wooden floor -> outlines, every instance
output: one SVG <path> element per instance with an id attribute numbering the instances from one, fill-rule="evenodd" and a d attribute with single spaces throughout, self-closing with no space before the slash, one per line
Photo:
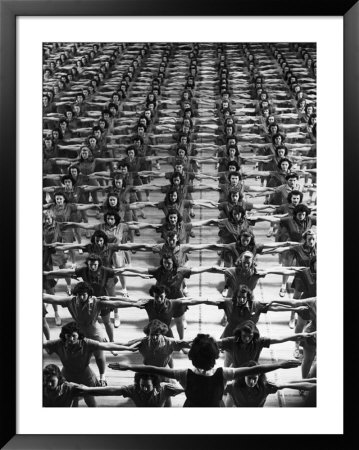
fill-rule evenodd
<path id="1" fill-rule="evenodd" d="M 194 338 L 198 332 L 205 332 L 219 338 L 224 328 L 219 324 L 223 314 L 217 307 L 205 305 L 191 307 L 186 314 L 188 326 L 185 334 L 185 338 Z M 145 311 L 134 308 L 120 310 L 121 326 L 115 330 L 115 341 L 124 342 L 144 335 L 142 331 L 147 322 L 147 315 Z M 190 295 L 214 298 L 220 297 L 224 281 L 223 275 L 203 273 L 189 278 L 188 287 Z M 273 338 L 292 334 L 293 330 L 288 327 L 289 313 L 280 313 L 270 312 L 261 316 L 258 325 L 261 335 Z M 281 275 L 269 275 L 260 280 L 255 291 L 255 298 L 264 302 L 278 297 L 279 290 L 281 283 Z M 285 389 L 268 397 L 265 407 L 303 407 L 303 399 L 296 390 Z M 260 362 L 272 362 L 285 359 L 293 359 L 294 342 L 280 343 L 262 351 Z M 130 276 L 127 280 L 130 297 L 134 299 L 147 297 L 152 281 Z M 109 386 L 118 386 L 132 384 L 134 372 L 123 372 L 107 369 L 106 375 Z M 188 265 L 193 266 L 218 264 L 218 255 L 211 251 L 192 252 Z M 218 227 L 214 226 L 193 229 L 196 237 L 191 239 L 191 243 L 217 242 Z M 291 380 L 301 380 L 300 367 L 286 370 L 282 369 L 268 374 L 268 380 L 280 383 Z M 132 255 L 132 266 L 159 266 L 159 257 L 148 252 L 138 252 Z M 132 401 L 121 397 L 97 397 L 97 404 L 102 407 L 125 406 L 134 407 Z M 141 355 L 122 351 L 117 358 L 107 351 L 107 363 L 118 361 L 132 363 L 142 363 Z M 136 238 L 136 242 L 159 243 L 159 235 L 152 230 L 141 230 L 141 236 Z M 278 255 L 258 255 L 258 267 L 262 268 L 278 264 Z M 261 222 L 255 226 L 256 243 L 270 240 L 266 236 L 269 224 Z M 51 332 L 51 339 L 58 339 L 61 328 L 55 325 L 52 308 L 49 304 L 47 318 Z M 145 209 L 146 222 L 159 223 L 163 213 L 152 206 Z M 201 208 L 196 210 L 194 221 L 217 217 L 218 210 Z M 175 368 L 191 367 L 187 355 L 176 352 L 174 356 Z M 219 195 L 212 190 L 193 193 L 194 200 L 199 198 L 217 200 Z M 60 313 L 64 324 L 72 319 L 68 310 L 60 307 Z M 53 363 L 61 364 L 57 357 L 50 356 L 44 353 L 44 364 Z M 185 399 L 183 393 L 172 400 L 173 406 L 182 406 Z M 64 280 L 60 280 L 56 288 L 56 293 L 66 293 Z M 151 193 L 150 201 L 163 200 L 163 194 Z M 208 164 L 202 168 L 208 171 L 214 171 L 214 165 Z M 90 365 L 97 375 L 98 370 L 93 358 Z M 261 204 L 265 197 L 259 197 L 254 201 Z M 162 165 L 161 170 L 170 170 L 170 166 Z M 259 181 L 252 180 L 248 184 L 259 185 Z M 223 365 L 223 356 L 221 356 L 218 365 Z M 78 265 L 85 259 L 79 256 Z M 79 406 L 86 406 L 82 399 Z M 116 289 L 122 289 L 119 282 Z M 84 237 L 83 243 L 89 241 Z M 175 338 L 177 333 L 174 326 Z"/>

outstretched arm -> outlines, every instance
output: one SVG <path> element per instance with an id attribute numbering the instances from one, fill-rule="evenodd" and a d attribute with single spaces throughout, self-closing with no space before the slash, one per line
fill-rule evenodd
<path id="1" fill-rule="evenodd" d="M 75 269 L 57 269 L 59 270 L 49 271 L 44 271 L 43 274 L 47 278 L 65 278 L 75 274 Z"/>
<path id="2" fill-rule="evenodd" d="M 124 371 L 129 370 L 140 373 L 145 373 L 163 376 L 169 378 L 173 378 L 176 371 L 174 369 L 158 367 L 149 365 L 130 365 L 118 363 L 112 363 L 107 366 L 114 370 L 119 370 Z"/>
<path id="3" fill-rule="evenodd" d="M 72 299 L 62 297 L 62 296 L 57 295 L 53 295 L 44 293 L 43 296 L 43 302 L 46 303 L 54 304 L 64 306 L 62 307 L 66 307 L 69 303 L 71 300 Z"/>
<path id="4" fill-rule="evenodd" d="M 270 344 L 276 344 L 283 343 L 289 341 L 298 341 L 304 338 L 308 338 L 316 335 L 316 332 L 311 332 L 313 333 L 300 333 L 288 336 L 278 338 L 274 339 L 270 339 Z"/>
<path id="5" fill-rule="evenodd" d="M 74 388 L 74 396 L 82 396 L 86 395 L 99 396 L 122 396 L 125 390 L 121 387 L 88 387 L 84 385 L 78 385 L 80 386 Z"/>
<path id="6" fill-rule="evenodd" d="M 276 370 L 281 368 L 285 369 L 294 368 L 300 366 L 301 362 L 297 360 L 288 360 L 277 363 L 269 364 L 265 364 L 251 367 L 239 368 L 234 369 L 234 377 L 237 378 L 253 375 L 265 373 Z"/>

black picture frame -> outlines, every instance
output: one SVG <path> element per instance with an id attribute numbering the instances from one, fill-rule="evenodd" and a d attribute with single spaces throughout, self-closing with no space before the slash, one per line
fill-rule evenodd
<path id="1" fill-rule="evenodd" d="M 4 213 L 1 221 L 2 241 L 1 275 L 6 287 L 2 305 L 4 342 L 16 343 L 16 293 L 17 289 L 16 266 L 16 92 L 16 17 L 21 16 L 132 16 L 276 16 L 342 16 L 344 20 L 344 180 L 356 180 L 359 157 L 355 145 L 359 140 L 359 108 L 358 104 L 359 92 L 359 4 L 354 0 L 348 0 L 332 3 L 322 1 L 303 0 L 299 2 L 253 0 L 227 1 L 224 9 L 217 2 L 207 1 L 205 7 L 188 0 L 152 0 L 91 0 L 74 2 L 70 0 L 0 0 L 0 153 L 0 191 L 5 194 L 2 199 Z M 250 445 L 254 447 L 280 448 L 289 446 L 292 450 L 308 445 L 312 448 L 328 438 L 331 448 L 346 448 L 353 432 L 351 421 L 345 422 L 345 435 L 291 435 L 286 437 L 282 435 L 159 435 L 16 435 L 16 362 L 15 345 L 4 345 L 2 349 L 2 359 L 7 365 L 0 370 L 2 392 L 1 399 L 2 413 L 0 440 L 1 448 L 16 449 L 82 448 L 87 449 L 103 448 L 130 449 L 164 449 L 219 448 Z M 349 189 L 350 182 L 346 181 L 344 188 L 344 207 L 346 211 L 344 236 L 351 236 L 344 244 L 344 253 L 348 260 L 350 249 L 357 246 L 358 237 L 354 217 L 347 212 L 354 210 L 357 202 L 354 189 Z M 355 326 L 354 298 L 345 306 L 346 336 L 345 358 L 348 364 L 354 355 L 349 356 L 351 332 Z M 345 292 L 346 296 L 354 290 L 353 271 L 348 268 L 344 275 Z M 346 398 L 346 411 L 350 401 Z M 347 365 L 347 375 L 351 372 Z"/>

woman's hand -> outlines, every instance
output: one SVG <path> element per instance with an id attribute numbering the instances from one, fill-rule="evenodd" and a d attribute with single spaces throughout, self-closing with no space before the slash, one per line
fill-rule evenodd
<path id="1" fill-rule="evenodd" d="M 286 361 L 280 362 L 280 368 L 284 368 L 285 369 L 289 368 L 293 368 L 297 367 L 301 365 L 301 361 L 295 360 L 288 360 Z"/>

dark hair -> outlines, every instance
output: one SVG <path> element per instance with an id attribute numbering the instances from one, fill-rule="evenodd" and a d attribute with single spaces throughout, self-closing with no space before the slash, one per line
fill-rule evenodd
<path id="1" fill-rule="evenodd" d="M 296 206 L 295 207 L 293 211 L 293 215 L 295 218 L 297 214 L 303 212 L 305 212 L 307 217 L 310 215 L 311 211 L 306 205 L 301 203 Z"/>
<path id="2" fill-rule="evenodd" d="M 281 169 L 281 164 L 284 162 L 288 162 L 289 164 L 288 170 L 289 172 L 292 166 L 292 162 L 287 158 L 281 158 L 278 163 L 277 166 L 280 171 Z"/>
<path id="3" fill-rule="evenodd" d="M 246 285 L 242 284 L 238 286 L 238 287 L 234 292 L 232 297 L 232 301 L 235 302 L 239 296 L 239 294 L 246 294 L 247 301 L 251 303 L 252 303 L 254 299 L 254 296 L 253 291 Z"/>
<path id="4" fill-rule="evenodd" d="M 144 327 L 143 332 L 148 336 L 161 334 L 162 335 L 166 335 L 169 329 L 167 325 L 159 320 L 155 319 L 151 321 Z"/>
<path id="5" fill-rule="evenodd" d="M 111 211 L 107 211 L 104 215 L 104 222 L 107 223 L 107 220 L 108 216 L 114 216 L 115 220 L 115 224 L 117 227 L 121 221 L 121 219 L 118 213 L 114 210 L 109 210 Z"/>
<path id="6" fill-rule="evenodd" d="M 131 150 L 135 151 L 134 152 L 135 156 L 137 156 L 137 149 L 132 145 L 131 145 L 127 147 L 126 150 L 127 156 L 129 152 Z"/>
<path id="7" fill-rule="evenodd" d="M 192 361 L 192 363 L 196 368 L 204 370 L 209 370 L 213 368 L 217 359 L 219 358 L 219 349 L 216 340 L 208 334 L 203 334 L 199 333 L 193 341 L 191 348 L 188 354 L 188 358 Z"/>
<path id="8" fill-rule="evenodd" d="M 86 293 L 90 296 L 89 297 L 93 296 L 94 291 L 93 290 L 92 286 L 85 282 L 80 282 L 76 284 L 73 290 L 73 294 L 76 296 L 81 294 Z"/>
<path id="9" fill-rule="evenodd" d="M 282 142 L 281 140 L 282 144 L 285 140 L 285 136 L 281 133 L 277 133 L 272 136 L 272 141 L 273 145 L 275 143 L 275 139 L 280 136 L 282 138 Z"/>
<path id="10" fill-rule="evenodd" d="M 288 154 L 288 149 L 287 147 L 283 145 L 280 145 L 276 147 L 275 152 L 278 157 L 278 150 L 282 149 L 286 150 L 285 151 L 284 155 L 287 156 Z"/>
<path id="11" fill-rule="evenodd" d="M 61 179 L 61 183 L 64 184 L 65 180 L 71 180 L 72 184 L 74 185 L 76 183 L 72 176 L 70 174 L 67 174 L 63 175 Z"/>
<path id="12" fill-rule="evenodd" d="M 170 179 L 172 186 L 173 184 L 173 180 L 174 178 L 178 178 L 179 176 L 180 180 L 180 184 L 183 185 L 184 183 L 184 178 L 182 174 L 180 172 L 174 171 L 171 176 L 171 181 Z"/>
<path id="13" fill-rule="evenodd" d="M 149 294 L 151 297 L 155 297 L 155 295 L 160 295 L 163 293 L 165 293 L 167 297 L 168 292 L 168 288 L 164 286 L 153 285 L 149 290 Z"/>
<path id="14" fill-rule="evenodd" d="M 115 185 L 115 181 L 118 180 L 122 180 L 122 187 L 125 188 L 127 184 L 125 179 L 122 174 L 115 174 L 112 179 L 112 187 L 117 189 Z"/>
<path id="15" fill-rule="evenodd" d="M 237 338 L 241 338 L 241 332 L 244 331 L 248 333 L 252 333 L 254 334 L 253 339 L 253 341 L 258 340 L 258 339 L 260 335 L 259 331 L 254 322 L 250 320 L 247 320 L 242 323 L 235 328 L 233 332 L 233 336 Z"/>
<path id="16" fill-rule="evenodd" d="M 99 237 L 104 239 L 104 244 L 107 245 L 108 243 L 108 237 L 104 231 L 100 230 L 96 230 L 91 237 L 91 243 L 94 244 L 95 244 L 95 238 L 97 238 Z"/>
<path id="17" fill-rule="evenodd" d="M 167 192 L 165 196 L 164 203 L 166 204 L 173 205 L 173 202 L 170 202 L 170 194 L 174 193 L 175 191 L 177 194 L 177 199 L 175 203 L 179 203 L 180 199 L 179 192 L 173 187 L 171 187 Z"/>
<path id="18" fill-rule="evenodd" d="M 173 267 L 176 271 L 178 267 L 178 264 L 174 255 L 170 253 L 166 253 L 162 255 L 160 262 L 161 267 L 163 267 L 163 261 L 166 259 L 171 259 L 173 263 Z"/>
<path id="19" fill-rule="evenodd" d="M 295 196 L 299 195 L 300 197 L 300 204 L 302 201 L 303 197 L 303 193 L 298 190 L 293 190 L 287 195 L 287 199 L 288 203 L 291 203 L 292 201 L 292 196 L 295 195 Z"/>
<path id="20" fill-rule="evenodd" d="M 238 172 L 240 168 L 240 166 L 237 161 L 233 160 L 234 161 L 227 161 L 227 171 L 229 171 L 229 167 L 231 166 L 235 166 L 236 167 L 236 171 L 234 172 Z"/>
<path id="21" fill-rule="evenodd" d="M 59 336 L 62 341 L 65 342 L 66 340 L 65 334 L 71 334 L 75 332 L 79 335 L 79 339 L 83 339 L 85 337 L 83 333 L 80 330 L 76 322 L 72 321 L 62 326 L 61 331 Z"/>
<path id="22" fill-rule="evenodd" d="M 294 178 L 299 179 L 298 175 L 294 172 L 292 172 L 288 173 L 285 177 L 285 178 L 287 181 L 291 178 Z"/>
<path id="23" fill-rule="evenodd" d="M 46 365 L 43 369 L 43 378 L 46 378 L 54 376 L 58 378 L 58 384 L 62 384 L 66 381 L 64 377 L 62 376 L 60 368 L 57 365 L 53 364 L 48 364 L 50 365 Z"/>
<path id="24" fill-rule="evenodd" d="M 229 182 L 232 176 L 240 177 L 239 178 L 239 180 L 242 180 L 242 177 L 240 173 L 238 172 L 231 172 L 228 176 Z"/>
<path id="25" fill-rule="evenodd" d="M 63 197 L 65 202 L 68 203 L 68 199 L 66 194 L 63 191 L 59 190 L 55 190 L 54 194 L 53 195 L 54 200 L 56 196 L 61 196 Z"/>
<path id="26" fill-rule="evenodd" d="M 179 224 L 181 223 L 183 219 L 180 213 L 177 209 L 173 208 L 169 209 L 165 220 L 166 220 L 167 223 L 169 223 L 169 216 L 175 214 L 177 215 L 177 223 Z"/>
<path id="27" fill-rule="evenodd" d="M 98 265 L 100 268 L 103 264 L 103 262 L 101 256 L 97 254 L 93 253 L 89 254 L 85 261 L 86 265 L 87 265 L 88 262 L 93 261 L 98 261 L 99 264 Z"/>
<path id="28" fill-rule="evenodd" d="M 239 201 L 243 199 L 243 195 L 240 190 L 236 187 L 233 187 L 229 189 L 228 194 L 228 201 L 231 201 L 231 198 L 232 194 L 239 193 Z"/>
<path id="29" fill-rule="evenodd" d="M 233 383 L 234 387 L 240 388 L 241 387 L 245 387 L 247 386 L 245 382 L 245 377 L 239 377 L 241 378 L 236 378 L 234 382 Z M 249 376 L 258 376 L 257 386 L 258 385 L 263 385 L 266 381 L 267 379 L 265 373 L 257 373 L 259 374 L 254 374 Z M 242 367 L 254 367 L 258 365 L 258 362 L 254 361 L 255 360 L 251 360 L 239 366 Z"/>
<path id="30" fill-rule="evenodd" d="M 234 205 L 232 209 L 230 210 L 229 214 L 229 218 L 232 219 L 233 219 L 233 214 L 236 213 L 236 214 L 240 214 L 242 218 L 244 218 L 246 214 L 246 212 L 244 208 L 242 206 L 238 205 Z"/>
<path id="31" fill-rule="evenodd" d="M 160 386 L 160 380 L 159 376 L 154 374 L 140 373 L 136 372 L 134 376 L 134 383 L 136 390 L 139 390 L 140 388 L 140 380 L 151 380 L 154 387 L 154 388 L 158 389 Z"/>

